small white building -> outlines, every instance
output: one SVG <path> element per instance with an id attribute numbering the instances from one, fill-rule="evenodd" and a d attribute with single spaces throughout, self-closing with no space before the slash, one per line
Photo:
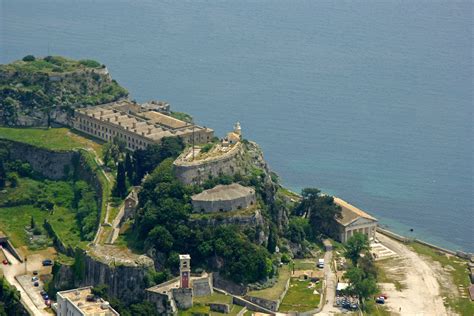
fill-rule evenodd
<path id="1" fill-rule="evenodd" d="M 92 287 L 90 286 L 81 288 L 57 292 L 57 302 L 53 308 L 55 309 L 58 316 L 119 316 L 120 314 L 111 307 L 108 302 L 93 295 L 91 291 Z"/>
<path id="2" fill-rule="evenodd" d="M 334 197 L 334 204 L 341 206 L 341 212 L 342 218 L 336 219 L 340 226 L 340 234 L 339 238 L 340 242 L 344 243 L 352 236 L 356 233 L 360 233 L 364 234 L 368 236 L 369 240 L 373 240 L 375 237 L 376 229 L 378 224 L 378 220 L 365 212 L 350 204 L 345 201 L 338 198 Z"/>

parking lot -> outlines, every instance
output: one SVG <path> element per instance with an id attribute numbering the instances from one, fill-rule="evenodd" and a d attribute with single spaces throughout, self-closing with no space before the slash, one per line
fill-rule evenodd
<path id="1" fill-rule="evenodd" d="M 36 307 L 41 310 L 47 307 L 40 293 L 43 289 L 43 283 L 39 277 L 37 283 L 38 281 L 39 286 L 35 287 L 33 282 L 32 280 L 33 274 L 27 274 L 25 275 L 21 275 L 16 277 L 16 278 L 18 282 L 22 287 L 30 298 Z"/>

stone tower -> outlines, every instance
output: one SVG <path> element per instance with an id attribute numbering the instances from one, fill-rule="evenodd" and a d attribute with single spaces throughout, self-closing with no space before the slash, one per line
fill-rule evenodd
<path id="1" fill-rule="evenodd" d="M 240 122 L 236 122 L 234 126 L 234 133 L 241 137 L 242 136 L 241 131 L 241 127 Z"/>
<path id="2" fill-rule="evenodd" d="M 191 272 L 190 265 L 191 256 L 187 254 L 182 254 L 184 255 L 179 255 L 180 265 L 180 288 L 190 288 L 190 277 Z"/>

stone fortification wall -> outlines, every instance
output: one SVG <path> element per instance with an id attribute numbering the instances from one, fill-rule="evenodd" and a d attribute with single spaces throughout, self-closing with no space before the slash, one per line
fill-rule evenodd
<path id="1" fill-rule="evenodd" d="M 164 294 L 147 290 L 146 292 L 145 290 L 145 299 L 150 302 L 154 304 L 156 309 L 159 315 L 173 315 L 175 312 L 175 308 L 173 308 L 172 302 L 167 294 Z"/>
<path id="2" fill-rule="evenodd" d="M 201 184 L 210 178 L 208 177 L 217 177 L 222 174 L 232 175 L 241 170 L 242 165 L 241 165 L 242 149 L 241 143 L 237 143 L 230 151 L 219 156 L 199 161 L 190 161 L 192 162 L 184 161 L 180 156 L 174 163 L 175 176 L 184 184 Z"/>
<path id="3" fill-rule="evenodd" d="M 213 200 L 209 201 L 201 200 L 193 200 L 192 203 L 194 212 L 199 213 L 225 212 L 231 211 L 239 209 L 245 209 L 256 204 L 256 198 L 254 193 L 250 193 L 245 196 L 238 197 L 226 200 Z"/>
<path id="4" fill-rule="evenodd" d="M 188 309 L 192 307 L 193 305 L 192 297 L 193 297 L 192 293 L 192 289 L 188 288 L 176 288 L 172 289 L 172 295 L 178 309 Z"/>
<path id="5" fill-rule="evenodd" d="M 241 284 L 237 284 L 220 276 L 219 272 L 214 272 L 213 275 L 213 283 L 214 289 L 220 289 L 233 295 L 235 295 L 242 296 L 246 294 L 248 290 L 247 286 L 245 286 Z"/>
<path id="6" fill-rule="evenodd" d="M 193 225 L 202 226 L 207 226 L 230 225 L 235 225 L 249 227 L 265 226 L 265 221 L 262 215 L 260 210 L 257 209 L 253 214 L 249 215 L 237 215 L 229 217 L 223 216 L 219 214 L 208 218 L 204 217 L 199 219 L 192 219 L 191 221 Z"/>
<path id="7" fill-rule="evenodd" d="M 71 151 L 52 151 L 19 142 L 2 140 L 1 142 L 7 145 L 9 149 L 11 159 L 25 161 L 29 163 L 34 171 L 49 179 L 56 180 L 62 179 L 66 177 L 68 172 L 72 166 L 72 159 L 75 153 Z"/>
<path id="8" fill-rule="evenodd" d="M 193 295 L 197 297 L 203 296 L 207 296 L 213 294 L 212 274 L 208 275 L 210 276 L 200 279 L 196 279 L 192 280 Z"/>
<path id="9" fill-rule="evenodd" d="M 108 287 L 108 294 L 119 299 L 125 303 L 130 303 L 138 299 L 142 299 L 144 295 L 145 285 L 145 277 L 148 269 L 153 267 L 153 262 L 150 258 L 143 256 L 143 261 L 131 263 L 127 265 L 120 262 L 115 263 L 115 261 L 106 263 L 86 253 L 84 260 L 84 275 L 80 285 L 88 285 L 97 286 L 105 283 Z"/>
<path id="10" fill-rule="evenodd" d="M 282 292 L 276 300 L 272 300 L 246 295 L 244 298 L 249 301 L 258 305 L 264 308 L 275 312 L 278 311 L 280 305 L 289 288 L 290 280 L 291 279 L 288 279 Z"/>

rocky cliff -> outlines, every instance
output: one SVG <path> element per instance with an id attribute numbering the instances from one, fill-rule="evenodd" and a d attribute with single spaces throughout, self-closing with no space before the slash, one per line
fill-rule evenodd
<path id="1" fill-rule="evenodd" d="M 109 296 L 117 298 L 126 304 L 143 300 L 145 293 L 147 272 L 154 266 L 153 260 L 146 256 L 132 254 L 130 251 L 112 246 L 102 246 L 98 245 L 92 247 L 85 252 L 77 251 L 75 258 L 75 262 L 71 264 L 64 263 L 55 265 L 53 282 L 56 289 L 68 289 L 73 287 L 106 285 Z"/>
<path id="2" fill-rule="evenodd" d="M 68 124 L 74 108 L 111 102 L 127 96 L 128 92 L 112 79 L 106 67 L 97 62 L 89 60 L 77 61 L 55 56 L 49 56 L 44 58 L 36 59 L 27 58 L 23 60 L 0 66 L 0 124 L 11 126 L 17 125 L 22 126 L 47 126 L 54 122 Z"/>

